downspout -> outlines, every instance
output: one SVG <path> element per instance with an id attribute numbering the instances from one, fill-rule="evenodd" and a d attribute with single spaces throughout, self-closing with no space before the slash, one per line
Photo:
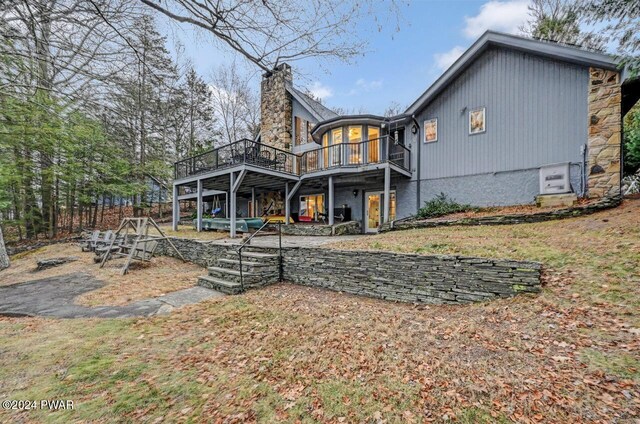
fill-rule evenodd
<path id="1" fill-rule="evenodd" d="M 415 134 L 417 137 L 416 141 L 417 147 L 416 149 L 417 153 L 417 162 L 416 175 L 417 181 L 416 179 L 417 184 L 416 207 L 416 215 L 421 207 L 421 183 L 420 179 L 421 163 L 421 155 L 420 151 L 421 147 L 420 130 L 420 126 L 417 121 L 414 113 L 411 117 L 414 124 L 417 130 Z"/>
<path id="2" fill-rule="evenodd" d="M 587 145 L 583 144 L 580 148 L 582 156 L 581 173 L 581 198 L 585 198 L 586 196 L 587 174 L 586 165 Z"/>

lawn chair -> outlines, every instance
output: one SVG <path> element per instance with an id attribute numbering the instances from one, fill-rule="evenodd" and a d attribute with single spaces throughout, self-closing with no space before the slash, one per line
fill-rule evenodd
<path id="1" fill-rule="evenodd" d="M 82 252 L 89 252 L 94 251 L 96 247 L 96 243 L 98 242 L 100 235 L 100 231 L 98 230 L 94 230 L 90 237 L 86 239 L 81 242 L 81 248 Z"/>
<path id="2" fill-rule="evenodd" d="M 110 244 L 113 237 L 114 236 L 113 231 L 109 230 L 105 232 L 103 237 L 96 240 L 94 250 L 99 247 L 105 246 Z"/>

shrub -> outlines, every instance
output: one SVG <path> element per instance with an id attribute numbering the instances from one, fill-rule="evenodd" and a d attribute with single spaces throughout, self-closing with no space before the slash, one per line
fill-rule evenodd
<path id="1" fill-rule="evenodd" d="M 444 193 L 441 193 L 433 199 L 425 202 L 424 206 L 418 210 L 417 216 L 420 218 L 431 218 L 459 212 L 464 212 L 477 209 L 467 204 L 460 204 L 447 197 Z"/>

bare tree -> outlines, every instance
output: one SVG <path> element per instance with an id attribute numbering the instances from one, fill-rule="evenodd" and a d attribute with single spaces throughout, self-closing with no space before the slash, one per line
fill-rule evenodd
<path id="1" fill-rule="evenodd" d="M 396 116 L 400 114 L 405 110 L 406 110 L 406 107 L 402 107 L 398 102 L 394 101 L 393 100 L 385 110 L 384 113 L 385 118 L 386 117 L 391 117 Z"/>
<path id="2" fill-rule="evenodd" d="M 241 74 L 236 64 L 232 62 L 231 66 L 223 66 L 218 68 L 211 77 L 211 90 L 214 114 L 220 127 L 219 129 L 226 142 L 230 143 L 243 138 L 254 138 L 259 127 L 259 103 L 257 94 L 251 89 L 248 76 Z"/>
<path id="3" fill-rule="evenodd" d="M 379 31 L 388 23 L 377 21 L 377 16 L 384 16 L 391 19 L 396 18 L 394 29 L 398 28 L 398 7 L 395 1 L 369 0 L 356 1 L 332 0 L 308 0 L 304 2 L 297 0 L 260 1 L 250 0 L 224 0 L 216 1 L 176 0 L 172 2 L 164 2 L 157 0 L 139 0 L 144 4 L 180 23 L 186 23 L 212 34 L 219 43 L 237 52 L 265 71 L 269 71 L 283 61 L 291 62 L 308 57 L 332 57 L 344 60 L 362 54 L 366 43 L 357 37 L 352 29 L 354 22 L 359 22 L 365 16 L 371 17 L 371 22 L 378 25 Z M 384 13 L 375 13 L 377 4 L 384 8 Z"/>
<path id="4" fill-rule="evenodd" d="M 2 228 L 0 226 L 0 270 L 2 270 L 9 267 L 10 265 L 8 254 L 5 247 L 3 236 Z"/>

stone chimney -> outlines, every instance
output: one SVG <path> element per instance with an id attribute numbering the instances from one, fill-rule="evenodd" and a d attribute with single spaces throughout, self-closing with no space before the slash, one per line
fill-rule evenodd
<path id="1" fill-rule="evenodd" d="M 273 71 L 263 74 L 261 84 L 261 122 L 260 126 L 262 143 L 285 150 L 290 150 L 292 143 L 292 101 L 291 96 L 286 89 L 286 83 L 292 83 L 292 73 L 291 68 L 288 64 L 284 63 L 277 66 Z"/>
<path id="2" fill-rule="evenodd" d="M 588 146 L 588 198 L 598 198 L 620 194 L 621 186 L 621 156 L 622 152 L 621 139 L 621 91 L 620 76 L 618 72 L 595 68 L 590 68 L 590 73 L 588 105 L 589 123 Z"/>

